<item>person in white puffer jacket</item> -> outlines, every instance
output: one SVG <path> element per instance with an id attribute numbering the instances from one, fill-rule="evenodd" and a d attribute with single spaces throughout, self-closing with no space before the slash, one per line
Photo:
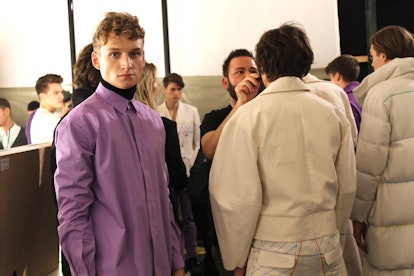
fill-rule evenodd
<path id="1" fill-rule="evenodd" d="M 413 35 L 403 27 L 397 26 L 388 26 L 373 34 L 370 40 L 371 46 L 370 51 L 374 72 L 366 77 L 358 88 L 354 90 L 355 96 L 362 106 L 362 118 L 356 154 L 357 174 L 357 193 L 351 217 L 354 222 L 354 234 L 360 247 L 367 251 L 367 257 L 363 264 L 363 275 L 414 275 L 414 255 L 411 248 L 414 243 L 414 165 L 414 92 L 414 42 Z M 365 236 L 364 226 L 368 226 Z"/>

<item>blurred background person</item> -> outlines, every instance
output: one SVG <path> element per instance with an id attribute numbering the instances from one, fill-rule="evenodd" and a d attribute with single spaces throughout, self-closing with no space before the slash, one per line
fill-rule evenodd
<path id="1" fill-rule="evenodd" d="M 60 115 L 55 112 L 63 107 L 63 98 L 64 100 L 62 84 L 63 79 L 60 75 L 52 74 L 46 74 L 37 80 L 35 88 L 40 101 L 40 106 L 36 111 L 31 122 L 29 137 L 32 144 L 48 142 L 53 142 L 54 130 L 60 119 Z"/>
<path id="2" fill-rule="evenodd" d="M 360 72 L 360 67 L 359 63 L 356 58 L 351 55 L 346 54 L 338 57 L 329 63 L 325 69 L 325 72 L 329 77 L 332 82 L 342 88 L 346 93 L 348 97 L 352 110 L 358 131 L 359 131 L 361 118 L 362 109 L 360 105 L 353 94 L 353 90 L 360 84 L 358 80 Z"/>
<path id="3" fill-rule="evenodd" d="M 40 105 L 38 101 L 32 101 L 28 103 L 27 110 L 29 116 L 28 117 L 28 118 L 25 129 L 25 133 L 28 145 L 29 144 L 31 144 L 30 133 L 30 128 L 33 117 L 34 116 L 36 111 L 39 108 L 39 104 Z"/>
<path id="4" fill-rule="evenodd" d="M 10 104 L 6 98 L 0 98 L 0 150 L 4 149 L 8 149 L 19 146 L 27 144 L 27 141 L 24 129 L 18 125 L 12 120 L 11 113 L 11 108 Z"/>
<path id="5" fill-rule="evenodd" d="M 38 101 L 32 101 L 28 103 L 27 107 L 27 111 L 28 115 L 29 115 L 34 112 L 38 107 L 39 109 L 39 105 L 40 105 Z"/>
<path id="6" fill-rule="evenodd" d="M 177 129 L 180 146 L 180 150 L 182 158 L 186 167 L 186 173 L 188 178 L 190 174 L 190 170 L 193 165 L 200 146 L 200 119 L 198 111 L 196 107 L 181 102 L 182 93 L 185 85 L 182 76 L 176 73 L 172 73 L 164 77 L 162 90 L 165 95 L 165 101 L 157 107 L 158 111 L 162 117 L 165 117 L 177 123 Z M 180 207 L 180 214 L 182 218 L 182 225 L 185 241 L 185 247 L 187 255 L 187 268 L 192 271 L 198 271 L 200 266 L 196 253 L 197 245 L 197 229 L 193 218 L 191 201 L 186 190 L 176 191 L 175 196 L 177 203 Z"/>
<path id="7" fill-rule="evenodd" d="M 61 117 L 65 116 L 67 112 L 69 112 L 72 107 L 73 107 L 72 100 L 72 94 L 68 91 L 63 90 L 64 99 L 63 100 L 63 106 L 61 110 L 60 115 Z"/>
<path id="8" fill-rule="evenodd" d="M 91 57 L 93 50 L 93 45 L 94 44 L 90 43 L 83 48 L 79 54 L 76 62 L 73 69 L 74 77 L 73 81 L 73 85 L 74 89 L 72 95 L 72 103 L 74 107 L 81 103 L 84 100 L 94 93 L 99 83 L 101 77 L 100 75 L 100 71 L 96 69 L 93 65 L 91 61 Z"/>

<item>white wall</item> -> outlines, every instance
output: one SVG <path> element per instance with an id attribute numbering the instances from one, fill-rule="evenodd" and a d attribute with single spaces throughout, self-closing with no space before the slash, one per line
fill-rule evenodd
<path id="1" fill-rule="evenodd" d="M 331 60 L 340 54 L 338 13 L 336 0 L 258 0 L 254 1 L 244 0 L 212 0 L 204 1 L 182 0 L 169 0 L 168 4 L 170 35 L 171 61 L 171 70 L 184 75 L 202 76 L 209 75 L 221 75 L 221 64 L 233 48 L 246 48 L 253 51 L 258 40 L 265 31 L 275 28 L 288 21 L 294 21 L 302 24 L 308 34 L 315 54 L 314 68 L 324 68 Z"/>
<path id="2" fill-rule="evenodd" d="M 231 49 L 246 48 L 252 51 L 261 35 L 268 29 L 275 28 L 287 21 L 295 21 L 302 24 L 309 35 L 315 54 L 314 68 L 321 68 L 340 53 L 339 44 L 339 32 L 336 0 L 258 0 L 254 1 L 242 0 L 169 0 L 168 4 L 171 70 L 186 76 L 214 76 L 221 75 L 221 64 Z M 66 84 L 71 84 L 70 48 L 69 41 L 67 1 L 45 0 L 24 0 L 20 1 L 0 0 L 0 87 L 33 87 L 37 78 L 47 73 L 56 73 L 63 76 Z M 107 11 L 126 11 L 138 16 L 141 24 L 146 31 L 145 48 L 147 60 L 158 66 L 161 78 L 164 74 L 163 31 L 162 26 L 161 1 L 152 0 L 74 0 L 74 9 L 76 52 L 80 51 L 82 47 L 90 42 L 95 27 Z"/>
<path id="3" fill-rule="evenodd" d="M 34 1 L 28 0 L 20 1 L 0 0 L 0 87 L 26 87 L 30 86 L 34 87 L 36 80 L 41 76 L 48 73 L 54 73 L 61 74 L 66 80 L 70 82 L 71 75 L 70 68 L 70 48 L 68 27 L 67 6 L 66 1 L 44 0 L 38 0 Z"/>

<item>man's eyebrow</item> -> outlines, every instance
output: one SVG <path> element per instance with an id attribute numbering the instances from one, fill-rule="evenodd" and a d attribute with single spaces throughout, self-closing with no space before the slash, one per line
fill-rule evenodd
<path id="1" fill-rule="evenodd" d="M 109 50 L 114 51 L 119 51 L 122 49 L 120 48 L 115 47 L 112 47 L 108 48 Z M 143 49 L 139 47 L 138 48 L 134 48 L 129 51 L 143 51 Z"/>

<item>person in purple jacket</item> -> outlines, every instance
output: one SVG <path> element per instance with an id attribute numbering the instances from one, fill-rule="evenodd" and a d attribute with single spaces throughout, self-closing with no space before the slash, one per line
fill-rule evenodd
<path id="1" fill-rule="evenodd" d="M 343 89 L 347 94 L 353 113 L 357 127 L 359 133 L 361 118 L 362 108 L 354 96 L 353 91 L 359 84 L 358 79 L 360 72 L 360 67 L 358 61 L 351 55 L 345 54 L 336 58 L 326 66 L 325 71 L 328 76 L 329 76 L 331 81 Z"/>
<path id="2" fill-rule="evenodd" d="M 140 79 L 145 64 L 144 51 L 144 29 L 139 25 L 138 18 L 127 13 L 109 12 L 97 27 L 93 40 L 92 64 L 101 72 L 102 79 L 94 93 L 62 119 L 56 130 L 56 163 L 55 184 L 58 207 L 58 232 L 62 249 L 69 263 L 73 275 L 134 275 L 138 276 L 157 275 L 184 275 L 184 264 L 180 231 L 174 220 L 171 204 L 168 195 L 168 174 L 165 162 L 165 130 L 161 119 L 157 112 L 134 99 L 137 83 Z"/>

